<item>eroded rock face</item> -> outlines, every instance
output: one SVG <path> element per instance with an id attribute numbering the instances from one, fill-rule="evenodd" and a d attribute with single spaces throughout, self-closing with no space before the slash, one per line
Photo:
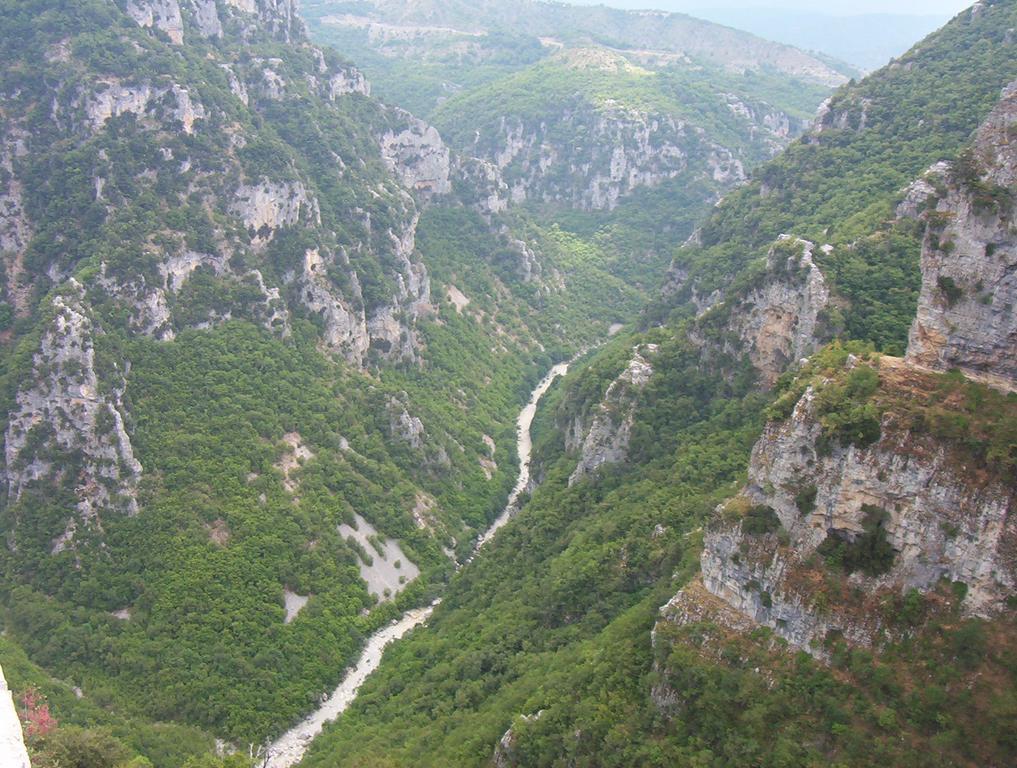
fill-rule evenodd
<path id="1" fill-rule="evenodd" d="M 316 200 L 309 196 L 302 181 L 278 182 L 263 179 L 257 184 L 240 186 L 237 191 L 231 208 L 249 230 L 255 233 L 255 241 L 266 242 L 271 239 L 274 232 L 282 228 L 295 226 L 301 219 L 302 210 L 311 223 L 320 224 L 320 211 Z"/>
<path id="2" fill-rule="evenodd" d="M 205 38 L 220 38 L 223 33 L 222 23 L 215 0 L 190 0 L 189 3 L 198 33 Z"/>
<path id="3" fill-rule="evenodd" d="M 310 310 L 324 319 L 324 340 L 330 349 L 344 353 L 349 360 L 360 365 L 370 345 L 370 339 L 361 299 L 358 308 L 338 293 L 327 275 L 327 266 L 318 248 L 305 252 L 300 279 L 300 300 Z M 359 292 L 359 286 L 355 281 L 352 288 Z"/>
<path id="4" fill-rule="evenodd" d="M 566 450 L 579 450 L 579 461 L 569 480 L 570 486 L 604 465 L 622 462 L 626 459 L 639 392 L 644 388 L 654 371 L 649 361 L 657 349 L 656 344 L 637 346 L 633 351 L 633 356 L 625 369 L 609 386 L 602 401 L 595 410 L 587 429 L 581 422 L 572 426 L 566 437 Z"/>
<path id="5" fill-rule="evenodd" d="M 917 315 L 911 329 L 907 358 L 912 363 L 937 370 L 958 369 L 1010 390 L 1017 386 L 1017 232 L 1017 144 L 1011 139 L 1017 128 L 1017 82 L 1004 91 L 1001 101 L 977 132 L 972 153 L 954 164 L 949 172 L 940 171 L 940 178 L 947 191 L 926 216 L 928 224 L 921 255 L 922 282 Z"/>
<path id="6" fill-rule="evenodd" d="M 814 243 L 785 235 L 781 237 L 768 254 L 768 269 L 762 280 L 730 308 L 724 324 L 720 351 L 737 355 L 746 354 L 759 375 L 759 383 L 764 388 L 770 388 L 789 365 L 810 354 L 822 343 L 822 317 L 831 300 L 830 290 L 822 273 L 813 260 Z M 702 325 L 691 333 L 692 340 L 705 350 L 707 357 L 713 353 L 718 343 L 708 329 L 711 324 L 708 312 L 723 303 L 723 296 L 717 291 L 702 297 L 693 288 L 691 300 L 697 307 L 698 315 L 705 318 Z M 673 271 L 672 280 L 684 280 Z"/>
<path id="7" fill-rule="evenodd" d="M 518 203 L 529 199 L 563 203 L 586 210 L 610 210 L 617 206 L 620 199 L 638 188 L 656 186 L 685 172 L 689 166 L 689 153 L 707 143 L 699 131 L 671 116 L 651 114 L 619 107 L 596 112 L 585 108 L 565 109 L 557 122 L 530 126 L 515 118 L 504 118 L 495 136 L 477 136 L 472 153 L 496 166 L 508 181 L 510 201 Z M 711 147 L 707 153 L 710 174 L 716 181 L 736 183 L 745 178 L 740 162 L 721 147 Z M 588 136 L 582 148 L 562 146 L 560 136 L 573 136 L 578 132 Z"/>
<path id="8" fill-rule="evenodd" d="M 53 316 L 35 353 L 31 380 L 23 383 L 6 432 L 6 478 L 9 503 L 16 503 L 29 488 L 46 481 L 66 481 L 72 484 L 77 498 L 77 517 L 69 518 L 66 533 L 53 543 L 54 552 L 67 547 L 80 523 L 91 523 L 106 509 L 131 514 L 138 510 L 134 493 L 142 469 L 133 452 L 123 416 L 123 372 L 114 371 L 100 379 L 96 369 L 94 339 L 96 332 L 81 286 L 72 280 L 68 291 L 52 300 Z"/>
<path id="9" fill-rule="evenodd" d="M 8 688 L 2 669 L 0 669 L 0 754 L 3 758 L 3 768 L 30 768 L 30 761 L 24 741 L 21 723 L 14 702 L 12 693 Z"/>
<path id="10" fill-rule="evenodd" d="M 737 314 L 736 328 L 740 337 L 746 343 L 749 355 L 765 387 L 771 387 L 790 362 L 798 360 L 814 351 L 819 342 L 819 314 L 829 305 L 830 293 L 823 275 L 813 260 L 813 243 L 795 238 L 782 238 L 782 243 L 791 244 L 795 252 L 788 254 L 777 248 L 772 249 L 768 257 L 770 272 L 777 277 L 750 291 L 743 303 L 749 307 L 748 312 Z"/>
<path id="11" fill-rule="evenodd" d="M 225 0 L 226 5 L 247 14 L 257 15 L 261 26 L 269 31 L 273 37 L 283 42 L 291 42 L 301 38 L 305 35 L 304 25 L 297 12 L 297 5 L 296 0 Z"/>
<path id="12" fill-rule="evenodd" d="M 342 68 L 330 75 L 328 79 L 328 92 L 330 100 L 334 101 L 341 96 L 356 94 L 370 97 L 370 85 L 363 73 L 351 66 Z"/>
<path id="13" fill-rule="evenodd" d="M 435 128 L 401 111 L 398 116 L 403 126 L 399 129 L 390 129 L 379 138 L 383 158 L 389 169 L 407 189 L 425 196 L 448 194 L 451 190 L 450 173 L 451 166 L 450 152 Z"/>
<path id="14" fill-rule="evenodd" d="M 518 736 L 514 726 L 507 729 L 496 746 L 492 760 L 493 768 L 512 768 L 520 764 L 516 746 Z M 521 715 L 520 720 L 522 725 L 537 722 L 544 714 L 546 710 L 541 710 L 531 715 Z"/>
<path id="15" fill-rule="evenodd" d="M 179 4 L 176 0 L 128 0 L 126 7 L 127 13 L 142 27 L 154 27 L 166 33 L 172 42 L 178 45 L 183 42 L 183 21 Z"/>
<path id="16" fill-rule="evenodd" d="M 898 429 L 891 417 L 884 418 L 881 439 L 866 448 L 838 445 L 826 450 L 820 447 L 821 426 L 815 410 L 815 392 L 808 389 L 788 420 L 769 425 L 753 450 L 742 504 L 772 509 L 783 533 L 748 534 L 742 519 L 726 520 L 724 511 L 706 534 L 701 562 L 702 583 L 709 592 L 752 621 L 771 627 L 779 636 L 821 658 L 824 652 L 816 645 L 833 629 L 853 644 L 870 645 L 881 640 L 887 630 L 874 606 L 865 602 L 881 593 L 901 594 L 909 590 L 930 591 L 944 578 L 967 586 L 962 608 L 969 614 L 988 616 L 1002 610 L 1017 581 L 1017 522 L 1011 514 L 1015 499 L 1013 485 L 991 475 L 971 472 L 956 452 L 931 436 Z M 880 531 L 892 550 L 892 566 L 878 576 L 855 571 L 846 580 L 861 596 L 859 605 L 833 600 L 826 606 L 820 596 L 823 581 L 817 549 L 829 536 L 848 542 L 865 533 L 875 510 L 881 516 Z M 906 382 L 909 368 L 899 360 L 882 358 L 881 375 Z"/>
<path id="17" fill-rule="evenodd" d="M 109 118 L 131 113 L 143 119 L 150 110 L 156 110 L 164 121 L 178 121 L 187 135 L 193 133 L 195 122 L 207 116 L 204 105 L 192 98 L 188 90 L 176 84 L 168 88 L 156 87 L 149 83 L 127 84 L 116 78 L 108 78 L 96 85 L 86 96 L 84 107 L 93 131 L 99 131 Z M 165 97 L 172 94 L 173 106 L 168 108 Z"/>

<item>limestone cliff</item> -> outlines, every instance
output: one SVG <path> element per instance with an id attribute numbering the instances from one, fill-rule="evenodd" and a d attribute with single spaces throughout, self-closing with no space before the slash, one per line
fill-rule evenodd
<path id="1" fill-rule="evenodd" d="M 729 151 L 708 141 L 702 131 L 671 115 L 651 113 L 616 105 L 596 111 L 581 103 L 562 105 L 562 112 L 554 119 L 531 125 L 517 117 L 506 116 L 491 133 L 479 132 L 467 152 L 491 163 L 500 170 L 508 186 L 510 201 L 518 203 L 528 200 L 559 203 L 585 210 L 612 210 L 621 199 L 639 188 L 653 187 L 688 172 L 723 185 L 733 185 L 745 179 L 742 163 Z M 576 135 L 587 137 L 580 148 L 562 138 Z"/>
<path id="2" fill-rule="evenodd" d="M 623 462 L 627 455 L 639 394 L 654 372 L 650 361 L 657 348 L 656 344 L 648 344 L 633 348 L 633 355 L 625 369 L 608 387 L 601 402 L 594 410 L 587 425 L 579 418 L 566 432 L 566 449 L 579 451 L 578 464 L 568 480 L 570 486 L 594 472 L 603 465 Z"/>
<path id="3" fill-rule="evenodd" d="M 787 419 L 770 424 L 752 451 L 748 483 L 740 496 L 719 510 L 704 539 L 701 585 L 744 618 L 773 629 L 778 636 L 822 658 L 823 642 L 832 631 L 852 644 L 873 645 L 899 635 L 904 629 L 888 621 L 880 605 L 913 589 L 922 594 L 935 590 L 943 580 L 962 586 L 964 612 L 988 617 L 1003 610 L 1017 583 L 1017 522 L 1011 514 L 1017 490 L 1007 474 L 973 467 L 965 451 L 952 442 L 912 427 L 905 403 L 925 401 L 941 384 L 935 375 L 916 370 L 894 357 L 877 362 L 881 396 L 887 403 L 875 441 L 858 445 L 830 439 L 824 407 L 824 383 L 808 387 Z M 684 621 L 693 593 L 679 593 L 662 611 L 666 621 Z M 842 582 L 831 556 L 855 564 Z M 867 560 L 847 555 L 854 547 L 865 550 Z M 848 366 L 866 365 L 849 357 Z M 830 577 L 840 585 L 831 591 Z"/>
<path id="4" fill-rule="evenodd" d="M 71 488 L 76 501 L 76 515 L 68 518 L 65 531 L 51 543 L 54 553 L 67 547 L 79 525 L 101 525 L 100 514 L 107 509 L 129 514 L 138 511 L 134 493 L 142 468 L 135 458 L 125 423 L 122 399 L 125 370 L 118 369 L 99 373 L 95 346 L 97 330 L 84 299 L 83 287 L 72 279 L 67 292 L 53 299 L 51 315 L 34 356 L 31 380 L 24 383 L 18 393 L 16 406 L 11 412 L 5 438 L 5 477 L 9 504 L 16 504 L 25 494 L 45 488 L 48 480 Z"/>
<path id="5" fill-rule="evenodd" d="M 1017 128 L 1017 82 L 1004 90 L 1001 100 L 977 133 L 972 148 L 948 169 L 941 167 L 931 176 L 938 190 L 925 181 L 927 229 L 922 248 L 922 283 L 917 315 L 910 332 L 908 362 L 937 370 L 956 368 L 1000 386 L 1013 387 L 1017 374 L 1017 243 L 1014 224 L 1017 219 L 1017 146 L 1012 138 Z"/>
<path id="6" fill-rule="evenodd" d="M 387 130 L 381 137 L 382 154 L 391 172 L 395 173 L 406 188 L 426 196 L 448 194 L 451 190 L 450 173 L 451 167 L 449 150 L 444 144 L 435 128 L 400 110 L 396 116 L 401 124 Z"/>
<path id="7" fill-rule="evenodd" d="M 867 363 L 849 355 L 846 372 L 826 372 L 817 378 L 810 362 L 800 375 L 803 389 L 786 418 L 769 424 L 753 450 L 747 484 L 740 496 L 719 510 L 705 537 L 701 581 L 679 594 L 662 610 L 664 622 L 700 621 L 703 590 L 726 606 L 713 617 L 737 616 L 772 628 L 777 635 L 821 658 L 830 632 L 852 644 L 875 645 L 908 631 L 879 607 L 910 591 L 925 596 L 945 581 L 954 584 L 965 613 L 988 617 L 1005 610 L 1017 584 L 1017 522 L 1011 514 L 1017 493 L 1011 467 L 990 452 L 972 455 L 969 441 L 990 441 L 988 432 L 975 438 L 972 416 L 988 409 L 984 430 L 995 430 L 1011 416 L 1007 397 L 934 371 L 957 369 L 966 377 L 1009 393 L 1017 382 L 1017 327 L 1013 314 L 1017 244 L 1013 236 L 1017 157 L 1011 137 L 1017 122 L 1017 86 L 1011 85 L 976 135 L 970 149 L 952 164 L 938 163 L 905 191 L 896 215 L 925 220 L 921 294 L 905 360 L 885 357 Z M 865 130 L 865 104 L 850 112 L 833 127 Z M 738 314 L 742 327 L 751 327 L 752 310 Z M 961 433 L 940 424 L 962 424 Z M 865 402 L 850 402 L 863 389 Z"/>
<path id="8" fill-rule="evenodd" d="M 30 768 L 29 757 L 24 743 L 22 728 L 13 699 L 13 695 L 8 688 L 2 669 L 0 669 L 0 754 L 3 768 Z"/>
<path id="9" fill-rule="evenodd" d="M 814 243 L 785 235 L 769 250 L 765 272 L 743 292 L 725 299 L 721 293 L 700 298 L 693 289 L 692 300 L 699 308 L 699 317 L 689 335 L 703 351 L 704 358 L 713 359 L 721 355 L 746 356 L 757 373 L 760 385 L 768 389 L 788 367 L 816 349 L 824 337 L 823 317 L 831 302 L 831 293 L 824 276 L 813 260 Z"/>

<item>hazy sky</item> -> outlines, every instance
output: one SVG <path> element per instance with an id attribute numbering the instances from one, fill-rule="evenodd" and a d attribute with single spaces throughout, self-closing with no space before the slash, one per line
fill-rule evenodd
<path id="1" fill-rule="evenodd" d="M 721 0 L 717 3 L 706 0 L 569 0 L 576 4 L 601 4 L 622 8 L 653 8 L 676 11 L 689 11 L 706 7 L 719 8 L 773 8 L 808 11 L 842 15 L 850 15 L 866 13 L 935 14 L 952 15 L 972 5 L 975 0 Z"/>

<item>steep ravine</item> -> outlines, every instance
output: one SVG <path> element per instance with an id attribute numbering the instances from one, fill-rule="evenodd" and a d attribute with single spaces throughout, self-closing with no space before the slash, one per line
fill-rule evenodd
<path id="1" fill-rule="evenodd" d="M 411 630 L 427 621 L 440 600 L 436 600 L 432 605 L 408 610 L 401 617 L 375 632 L 368 640 L 358 660 L 331 694 L 323 700 L 319 708 L 268 746 L 259 768 L 288 768 L 299 762 L 315 737 L 321 732 L 324 726 L 344 712 L 356 698 L 359 689 L 369 676 L 380 664 L 385 647 L 393 641 L 401 638 Z M 517 417 L 517 448 L 519 459 L 519 470 L 517 481 L 502 513 L 478 539 L 474 554 L 466 561 L 470 563 L 477 553 L 518 511 L 517 500 L 529 484 L 532 443 L 530 429 L 539 402 L 556 378 L 567 374 L 569 363 L 559 363 L 553 367 L 531 392 L 530 398 Z"/>

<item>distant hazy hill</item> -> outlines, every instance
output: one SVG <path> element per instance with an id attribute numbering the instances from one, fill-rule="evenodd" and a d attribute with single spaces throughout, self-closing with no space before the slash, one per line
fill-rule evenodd
<path id="1" fill-rule="evenodd" d="M 693 15 L 750 32 L 769 39 L 824 53 L 866 71 L 875 69 L 907 51 L 911 46 L 944 23 L 949 17 L 942 15 L 867 14 L 843 17 L 811 12 L 774 9 L 730 9 L 705 7 L 691 11 Z"/>

